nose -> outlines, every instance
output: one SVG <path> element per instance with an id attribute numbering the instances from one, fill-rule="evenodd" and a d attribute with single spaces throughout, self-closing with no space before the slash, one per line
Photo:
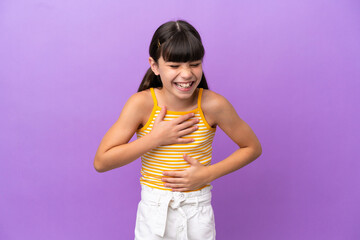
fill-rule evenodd
<path id="1" fill-rule="evenodd" d="M 181 74 L 180 74 L 183 79 L 188 79 L 192 77 L 192 73 L 191 68 L 186 66 L 186 67 L 184 66 L 181 70 Z"/>

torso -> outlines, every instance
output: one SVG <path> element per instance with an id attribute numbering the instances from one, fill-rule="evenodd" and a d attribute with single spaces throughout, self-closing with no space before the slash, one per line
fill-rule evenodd
<path id="1" fill-rule="evenodd" d="M 216 127 L 216 111 L 214 111 L 214 101 L 216 101 L 216 96 L 217 94 L 209 90 L 204 89 L 202 95 L 201 107 L 205 118 L 208 123 L 211 127 Z M 147 94 L 143 105 L 141 125 L 137 128 L 139 129 L 143 127 L 147 122 L 154 106 L 150 90 L 151 89 L 143 90 L 143 94 Z M 197 108 L 197 97 L 198 91 L 197 91 L 194 103 L 193 102 L 192 106 L 185 107 L 182 109 L 173 109 L 172 107 L 165 104 L 159 89 L 154 89 L 156 95 L 158 100 L 158 105 L 160 106 L 167 105 L 167 110 L 172 111 L 183 112 L 187 112 Z"/>
<path id="2" fill-rule="evenodd" d="M 171 121 L 187 113 L 192 112 L 195 114 L 193 118 L 200 119 L 197 124 L 198 128 L 194 131 L 181 137 L 184 138 L 192 138 L 195 140 L 190 143 L 181 143 L 159 146 L 142 155 L 142 165 L 140 182 L 147 186 L 164 190 L 171 190 L 171 188 L 164 187 L 161 177 L 163 176 L 162 172 L 168 170 L 182 170 L 190 167 L 190 164 L 184 160 L 183 155 L 185 153 L 189 156 L 197 160 L 203 165 L 208 166 L 211 164 L 212 152 L 212 143 L 215 133 L 216 128 L 212 128 L 207 121 L 202 110 L 202 89 L 198 89 L 197 92 L 196 106 L 188 111 L 174 111 L 168 109 L 163 121 Z M 140 138 L 150 133 L 154 124 L 154 122 L 161 110 L 161 108 L 158 103 L 155 90 L 151 89 L 146 94 L 150 93 L 150 97 L 152 98 L 148 100 L 153 102 L 151 112 L 146 121 L 141 124 L 144 126 L 137 130 L 137 137 Z"/>

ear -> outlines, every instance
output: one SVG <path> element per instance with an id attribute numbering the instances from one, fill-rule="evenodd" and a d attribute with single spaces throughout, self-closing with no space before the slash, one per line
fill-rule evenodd
<path id="1" fill-rule="evenodd" d="M 149 57 L 149 60 L 150 66 L 155 75 L 159 75 L 159 72 L 158 65 L 155 60 L 151 57 Z"/>

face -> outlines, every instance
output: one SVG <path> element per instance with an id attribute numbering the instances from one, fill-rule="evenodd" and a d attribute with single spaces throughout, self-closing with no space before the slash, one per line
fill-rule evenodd
<path id="1" fill-rule="evenodd" d="M 202 74 L 202 62 L 201 60 L 190 62 L 166 62 L 161 56 L 157 63 L 150 57 L 149 60 L 151 67 L 153 71 L 156 75 L 160 75 L 163 85 L 163 89 L 181 98 L 193 96 L 192 95 L 195 91 L 201 80 Z"/>

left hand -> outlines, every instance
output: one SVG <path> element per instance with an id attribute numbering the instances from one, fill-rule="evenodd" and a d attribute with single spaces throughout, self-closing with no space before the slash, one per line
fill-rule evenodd
<path id="1" fill-rule="evenodd" d="M 162 178 L 162 181 L 165 182 L 164 186 L 167 187 L 172 188 L 172 191 L 178 191 L 180 192 L 185 191 L 189 191 L 198 189 L 204 186 L 209 183 L 209 177 L 208 167 L 204 166 L 197 160 L 185 154 L 184 153 L 184 158 L 190 165 L 190 167 L 184 170 L 178 171 L 164 171 L 162 175 L 166 176 Z"/>

